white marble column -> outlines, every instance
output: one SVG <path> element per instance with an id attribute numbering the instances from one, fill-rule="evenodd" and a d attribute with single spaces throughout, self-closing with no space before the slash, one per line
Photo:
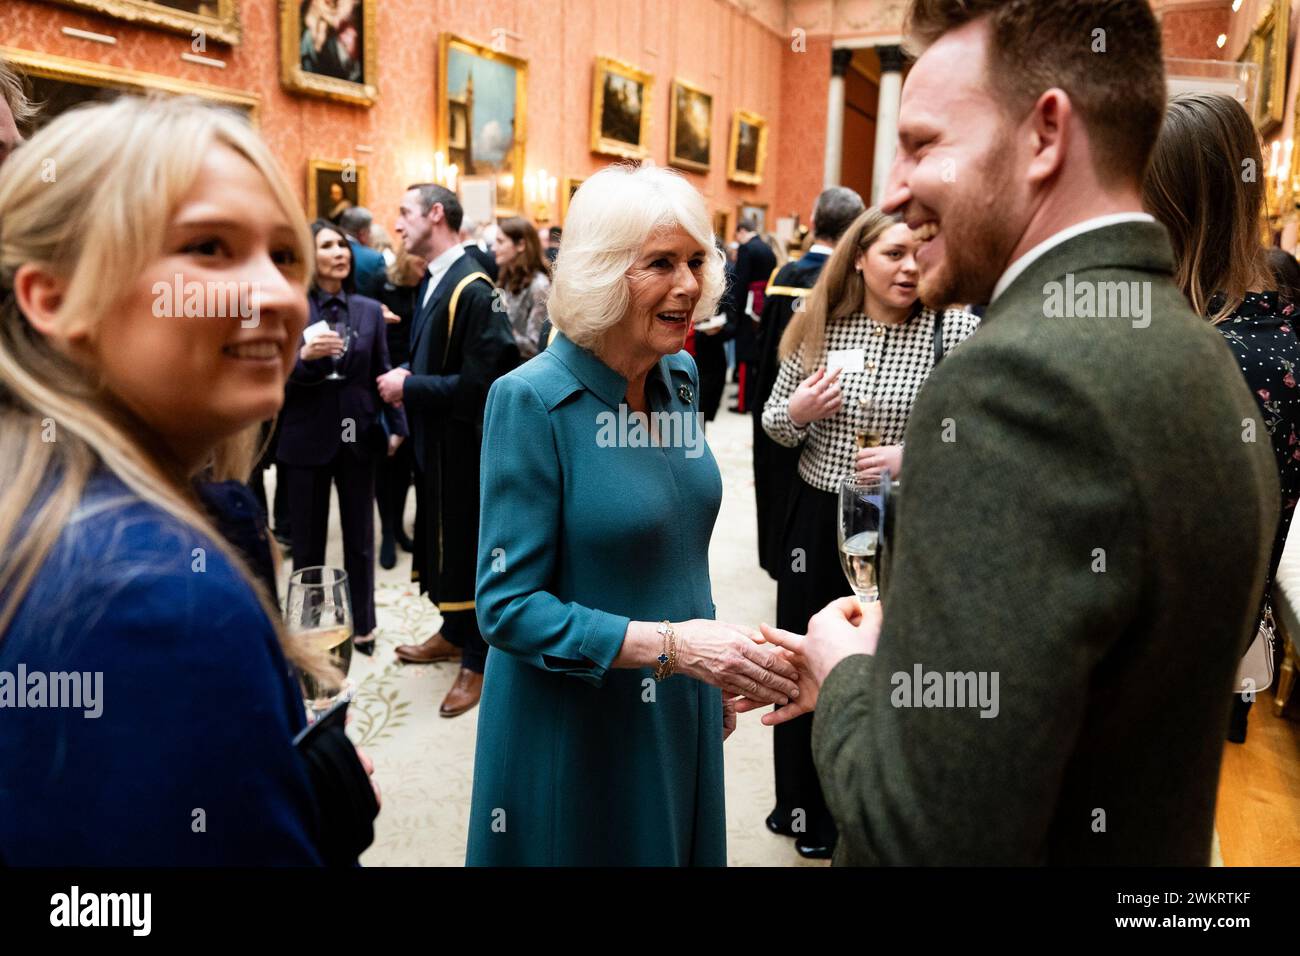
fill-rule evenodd
<path id="1" fill-rule="evenodd" d="M 852 49 L 833 49 L 832 54 L 832 74 L 829 88 L 827 126 L 825 146 L 824 177 L 823 189 L 840 185 L 845 105 L 845 75 L 853 54 Z"/>
<path id="2" fill-rule="evenodd" d="M 871 204 L 878 205 L 883 197 L 897 145 L 899 110 L 901 97 L 902 71 L 905 61 L 905 55 L 898 44 L 876 47 L 881 64 L 873 170 Z"/>

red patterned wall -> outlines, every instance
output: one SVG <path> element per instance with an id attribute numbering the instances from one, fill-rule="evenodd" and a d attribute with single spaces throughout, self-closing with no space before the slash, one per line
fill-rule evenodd
<path id="1" fill-rule="evenodd" d="M 770 30 L 726 0 L 559 0 L 542 4 L 526 0 L 384 0 L 377 4 L 379 101 L 370 109 L 283 91 L 279 80 L 277 0 L 239 0 L 244 42 L 232 48 L 210 42 L 207 53 L 229 64 L 221 70 L 181 61 L 180 54 L 191 50 L 189 37 L 37 0 L 3 0 L 0 45 L 65 56 L 256 93 L 262 98 L 260 128 L 303 196 L 308 158 L 355 159 L 369 168 L 369 205 L 385 225 L 391 223 L 402 191 L 432 159 L 435 126 L 437 38 L 446 29 L 486 45 L 499 27 L 521 37 L 507 42 L 506 52 L 528 59 L 527 110 L 527 165 L 563 177 L 583 178 L 611 160 L 588 152 L 592 65 L 595 55 L 619 57 L 656 74 L 651 140 L 655 162 L 667 162 L 669 84 L 674 74 L 714 92 L 713 165 L 709 174 L 687 174 L 714 207 L 734 211 L 738 202 L 770 203 L 772 215 L 809 207 L 820 185 L 830 41 L 808 41 L 808 53 L 792 53 L 788 39 Z M 770 135 L 764 183 L 756 188 L 726 181 L 726 156 L 732 111 L 739 107 L 768 118 Z M 64 25 L 114 35 L 116 47 L 65 36 Z"/>
<path id="2" fill-rule="evenodd" d="M 1206 59 L 1223 59 L 1225 51 L 1217 46 L 1217 37 L 1228 33 L 1232 15 L 1229 7 L 1216 9 L 1166 10 L 1161 21 L 1164 52 L 1167 57 Z"/>
<path id="3" fill-rule="evenodd" d="M 779 157 L 780 181 L 777 185 L 774 214 L 783 216 L 798 213 L 802 222 L 807 223 L 814 202 L 823 185 L 824 158 L 831 66 L 832 39 L 807 37 L 805 52 L 795 52 L 788 43 L 783 50 L 781 81 L 782 148 Z"/>

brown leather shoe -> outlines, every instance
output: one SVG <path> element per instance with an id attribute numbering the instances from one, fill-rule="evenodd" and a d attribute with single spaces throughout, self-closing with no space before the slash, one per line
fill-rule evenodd
<path id="1" fill-rule="evenodd" d="M 464 713 L 478 704 L 481 696 L 483 675 L 462 667 L 453 686 L 444 699 L 439 710 L 440 716 L 450 718 Z"/>
<path id="2" fill-rule="evenodd" d="M 446 661 L 460 661 L 462 651 L 445 639 L 440 632 L 418 645 L 401 645 L 395 648 L 396 657 L 403 663 L 425 664 Z"/>

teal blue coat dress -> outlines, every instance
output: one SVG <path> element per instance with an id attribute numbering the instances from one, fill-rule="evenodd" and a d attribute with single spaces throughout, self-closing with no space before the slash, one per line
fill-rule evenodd
<path id="1" fill-rule="evenodd" d="M 468 865 L 726 865 L 721 696 L 719 690 L 679 673 L 656 685 L 650 669 L 612 669 L 630 620 L 678 622 L 714 616 L 708 565 L 709 542 L 721 500 L 721 473 L 703 438 L 695 361 L 685 352 L 663 358 L 647 377 L 647 404 L 678 430 L 658 446 L 640 447 L 645 431 L 618 428 L 627 381 L 591 353 L 558 334 L 547 350 L 493 383 L 487 402 L 483 439 L 476 609 L 481 631 L 490 646 L 480 707 L 467 858 Z"/>

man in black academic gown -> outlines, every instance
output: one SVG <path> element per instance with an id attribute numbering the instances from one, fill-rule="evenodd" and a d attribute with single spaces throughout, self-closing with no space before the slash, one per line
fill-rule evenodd
<path id="1" fill-rule="evenodd" d="M 416 465 L 417 514 L 412 576 L 440 609 L 442 629 L 423 643 L 396 648 L 402 662 L 423 663 L 460 659 L 462 665 L 455 684 L 440 706 L 440 715 L 453 718 L 478 704 L 487 649 L 478 628 L 474 602 L 479 510 L 479 464 L 483 414 L 488 390 L 496 378 L 518 365 L 519 357 L 504 307 L 495 301 L 498 293 L 475 259 L 466 254 L 458 235 L 463 213 L 456 195 L 440 185 L 422 184 L 407 189 L 395 228 L 410 252 L 429 260 L 428 273 L 417 291 L 415 319 L 412 324 L 409 368 L 397 368 L 378 379 L 382 398 L 406 407 Z"/>
<path id="2" fill-rule="evenodd" d="M 769 438 L 761 426 L 763 407 L 772 390 L 779 368 L 779 344 L 788 324 L 816 282 L 837 241 L 866 208 L 858 193 L 845 187 L 833 187 L 821 192 L 814 208 L 812 227 L 814 242 L 806 254 L 782 267 L 767 286 L 755 357 L 756 368 L 753 399 L 753 457 L 760 565 L 775 579 L 781 563 L 793 559 L 781 551 L 790 490 L 796 474 L 800 450 L 779 445 Z M 830 822 L 811 753 L 812 714 L 808 714 L 773 728 L 776 806 L 802 808 L 806 815 L 806 829 L 795 833 L 787 814 L 774 812 L 767 819 L 767 827 L 774 832 L 796 837 L 796 850 L 809 858 L 829 858 L 831 850 L 825 834 Z"/>
<path id="3" fill-rule="evenodd" d="M 756 343 L 757 325 L 747 310 L 751 292 L 755 297 L 755 312 L 760 314 L 763 291 L 776 269 L 776 256 L 758 234 L 756 222 L 749 218 L 742 218 L 736 230 L 737 250 L 734 287 L 730 291 L 730 307 L 726 336 L 735 341 L 735 355 L 739 388 L 737 405 L 730 410 L 745 413 L 751 409 L 754 386 L 753 378 L 758 358 Z"/>

